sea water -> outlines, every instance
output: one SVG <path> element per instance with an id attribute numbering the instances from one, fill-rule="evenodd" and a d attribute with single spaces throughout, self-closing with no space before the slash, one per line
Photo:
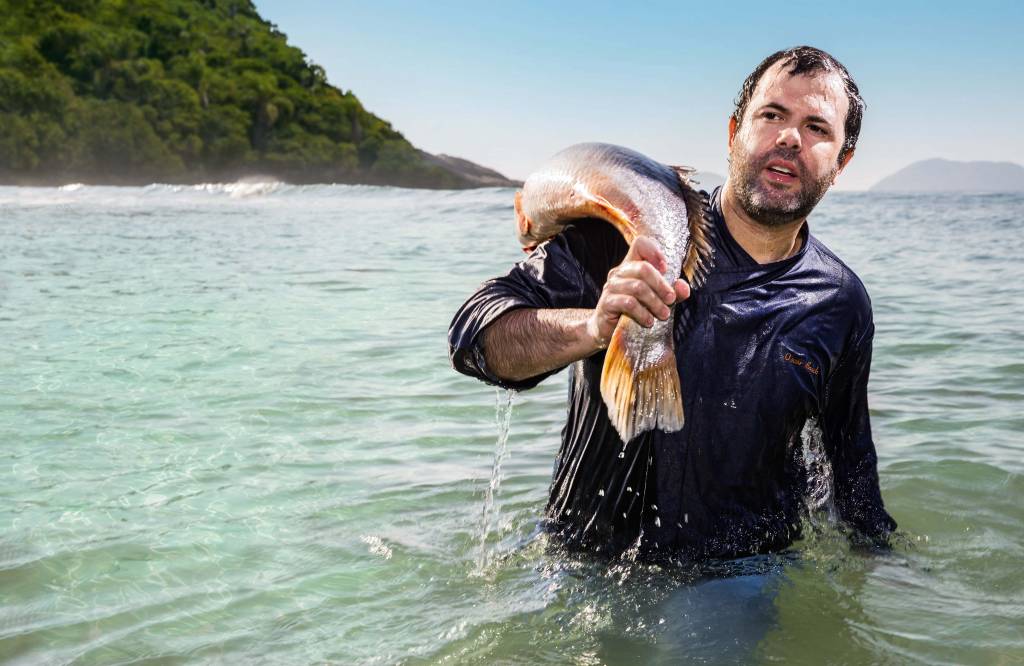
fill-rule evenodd
<path id="1" fill-rule="evenodd" d="M 538 528 L 565 412 L 565 373 L 517 397 L 505 432 L 493 389 L 450 370 L 445 337 L 451 314 L 478 284 L 518 261 L 510 190 L 428 191 L 342 186 L 295 187 L 272 183 L 201 186 L 0 188 L 0 661 L 14 664 L 207 663 L 794 663 L 1019 663 L 1024 661 L 1024 303 L 1024 198 L 1012 195 L 832 193 L 812 216 L 811 229 L 859 273 L 872 296 L 877 329 L 870 397 L 883 498 L 901 528 L 895 549 L 885 554 L 854 548 L 824 512 L 788 553 L 699 568 L 596 561 L 563 553 Z"/>

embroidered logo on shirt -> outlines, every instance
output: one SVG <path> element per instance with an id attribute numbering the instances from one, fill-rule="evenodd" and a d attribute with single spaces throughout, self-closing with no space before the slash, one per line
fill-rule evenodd
<path id="1" fill-rule="evenodd" d="M 819 375 L 819 368 L 813 365 L 810 360 L 806 360 L 789 352 L 784 355 L 784 360 L 794 365 L 802 367 L 810 373 L 816 376 Z"/>

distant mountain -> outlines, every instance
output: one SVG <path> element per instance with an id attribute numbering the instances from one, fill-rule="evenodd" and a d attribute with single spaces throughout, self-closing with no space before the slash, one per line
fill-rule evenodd
<path id="1" fill-rule="evenodd" d="M 715 188 L 724 185 L 726 178 L 716 173 L 710 172 L 698 171 L 693 174 L 692 179 L 700 189 L 710 192 Z"/>
<path id="2" fill-rule="evenodd" d="M 435 165 L 458 176 L 471 187 L 522 187 L 522 181 L 511 180 L 496 171 L 464 159 L 444 154 L 435 155 L 419 150 L 420 155 L 426 163 Z"/>
<path id="3" fill-rule="evenodd" d="M 1024 167 L 1014 163 L 982 161 L 961 162 L 935 158 L 913 163 L 876 183 L 871 189 L 872 191 L 905 192 L 929 192 L 952 191 L 985 192 L 1024 192 Z"/>

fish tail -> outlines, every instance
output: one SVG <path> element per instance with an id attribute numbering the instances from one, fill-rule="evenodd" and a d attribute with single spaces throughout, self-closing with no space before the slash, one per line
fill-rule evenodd
<path id="1" fill-rule="evenodd" d="M 681 166 L 672 166 L 678 177 L 687 211 L 689 234 L 689 241 L 683 264 L 683 273 L 691 286 L 698 287 L 702 285 L 712 264 L 713 249 L 711 243 L 712 228 L 709 216 L 705 214 L 706 204 L 703 196 L 691 184 L 690 177 L 694 172 L 693 168 Z"/>
<path id="2" fill-rule="evenodd" d="M 681 430 L 684 420 L 680 383 L 671 336 L 664 344 L 658 346 L 663 350 L 658 358 L 650 358 L 645 354 L 630 353 L 627 343 L 627 327 L 637 325 L 623 318 L 616 327 L 606 352 L 601 381 L 601 394 L 608 408 L 609 418 L 624 442 L 628 442 L 637 435 L 655 428 L 668 432 Z"/>

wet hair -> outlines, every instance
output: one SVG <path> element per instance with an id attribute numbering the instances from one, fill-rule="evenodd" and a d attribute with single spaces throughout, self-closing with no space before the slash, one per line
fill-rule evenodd
<path id="1" fill-rule="evenodd" d="M 855 149 L 859 135 L 864 111 L 866 107 L 856 84 L 845 67 L 829 53 L 810 46 L 799 46 L 779 51 L 765 58 L 751 74 L 746 78 L 736 99 L 732 117 L 739 127 L 758 83 L 766 71 L 776 63 L 780 61 L 789 66 L 787 73 L 791 76 L 803 74 L 807 75 L 819 72 L 835 73 L 840 77 L 849 101 L 849 106 L 844 126 L 844 142 L 838 157 L 839 163 Z"/>

